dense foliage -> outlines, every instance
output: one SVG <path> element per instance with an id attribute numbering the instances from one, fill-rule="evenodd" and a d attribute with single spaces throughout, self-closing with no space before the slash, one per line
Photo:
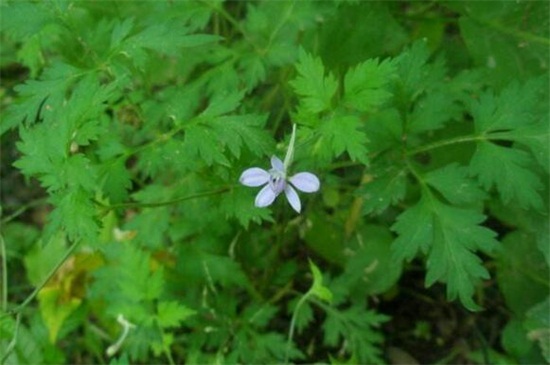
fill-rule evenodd
<path id="1" fill-rule="evenodd" d="M 549 165 L 549 3 L 545 1 L 456 2 L 212 1 L 87 2 L 58 0 L 45 2 L 5 1 L 1 2 L 2 191 L 0 357 L 8 364 L 69 363 L 394 363 L 411 362 L 527 363 L 550 362 L 548 183 Z M 238 184 L 242 172 L 251 167 L 269 169 L 271 155 L 282 159 L 292 144 L 295 154 L 288 174 L 308 170 L 322 182 L 318 193 L 300 194 L 302 212 L 296 213 L 281 194 L 269 208 L 253 206 L 258 189 Z M 296 124 L 296 143 L 289 141 Z"/>

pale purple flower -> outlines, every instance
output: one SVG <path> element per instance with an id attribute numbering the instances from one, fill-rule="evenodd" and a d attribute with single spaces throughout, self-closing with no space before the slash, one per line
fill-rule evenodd
<path id="1" fill-rule="evenodd" d="M 302 192 L 311 193 L 318 191 L 320 187 L 320 181 L 315 175 L 309 172 L 300 172 L 287 179 L 287 168 L 290 163 L 292 158 L 295 133 L 295 127 L 294 127 L 289 148 L 284 163 L 276 156 L 272 156 L 271 161 L 272 168 L 268 171 L 257 167 L 253 167 L 248 169 L 243 172 L 239 180 L 245 186 L 255 187 L 264 185 L 256 197 L 255 202 L 255 206 L 260 207 L 265 207 L 271 205 L 278 195 L 284 191 L 286 197 L 291 206 L 296 212 L 300 213 L 301 209 L 301 202 L 295 188 Z"/>

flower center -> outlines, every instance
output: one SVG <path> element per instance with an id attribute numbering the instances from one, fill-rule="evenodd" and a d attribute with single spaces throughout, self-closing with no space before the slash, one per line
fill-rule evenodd
<path id="1" fill-rule="evenodd" d="M 273 169 L 269 171 L 271 176 L 270 177 L 269 184 L 274 193 L 278 195 L 279 194 L 284 190 L 286 183 L 286 178 L 284 172 L 274 169 Z"/>

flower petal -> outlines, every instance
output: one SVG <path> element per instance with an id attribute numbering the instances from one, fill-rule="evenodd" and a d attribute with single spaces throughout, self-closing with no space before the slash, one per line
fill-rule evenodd
<path id="1" fill-rule="evenodd" d="M 291 186 L 287 184 L 285 188 L 285 194 L 288 201 L 292 207 L 296 212 L 300 213 L 301 209 L 301 204 L 300 199 L 296 191 Z"/>
<path id="2" fill-rule="evenodd" d="M 271 157 L 271 162 L 272 168 L 282 173 L 285 171 L 285 168 L 283 163 L 278 157 L 274 156 Z"/>
<path id="3" fill-rule="evenodd" d="M 255 206 L 258 207 L 265 207 L 271 205 L 277 196 L 278 194 L 275 193 L 269 184 L 265 186 L 264 186 L 257 195 L 255 201 Z"/>
<path id="4" fill-rule="evenodd" d="M 292 184 L 299 190 L 303 192 L 310 193 L 318 191 L 320 187 L 320 182 L 318 178 L 314 174 L 307 172 L 302 172 L 296 174 L 289 179 Z"/>
<path id="5" fill-rule="evenodd" d="M 254 187 L 259 186 L 266 184 L 270 180 L 270 176 L 269 172 L 257 167 L 253 167 L 246 170 L 242 173 L 239 179 L 240 183 L 246 186 Z"/>

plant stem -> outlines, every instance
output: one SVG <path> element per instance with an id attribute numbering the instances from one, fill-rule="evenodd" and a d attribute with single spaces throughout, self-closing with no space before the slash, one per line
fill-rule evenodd
<path id="1" fill-rule="evenodd" d="M 234 186 L 227 186 L 222 188 L 215 190 L 203 192 L 181 197 L 171 200 L 162 202 L 154 203 L 149 203 L 131 202 L 108 205 L 96 200 L 93 201 L 98 205 L 106 209 L 110 210 L 122 208 L 133 208 L 137 207 L 144 208 L 152 208 L 159 207 L 176 204 L 183 201 L 215 195 L 223 193 L 228 191 Z"/>
<path id="2" fill-rule="evenodd" d="M 405 154 L 409 156 L 424 152 L 449 145 L 460 143 L 471 142 L 475 141 L 486 140 L 487 138 L 486 136 L 474 135 L 469 135 L 467 136 L 461 136 L 445 140 L 439 141 L 433 143 L 408 150 Z"/>
<path id="3" fill-rule="evenodd" d="M 5 224 L 11 221 L 16 218 L 22 214 L 27 210 L 31 208 L 42 204 L 47 202 L 47 198 L 43 198 L 35 200 L 27 204 L 22 206 L 13 213 L 10 215 L 6 217 L 1 220 L 1 224 Z"/>
<path id="4" fill-rule="evenodd" d="M 13 351 L 14 350 L 17 343 L 18 332 L 21 318 L 21 314 L 19 312 L 16 317 L 14 332 L 12 339 L 6 348 L 4 354 L 0 360 L 0 364 L 5 364 L 5 362 L 9 356 Z"/>
<path id="5" fill-rule="evenodd" d="M 45 278 L 23 302 L 15 308 L 11 310 L 6 312 L 6 314 L 2 315 L 0 318 L 4 317 L 8 315 L 19 314 L 36 296 L 40 291 L 48 282 L 55 274 L 58 270 L 70 256 L 74 251 L 80 242 L 81 241 L 75 241 L 68 249 L 58 263 L 53 267 Z"/>
<path id="6" fill-rule="evenodd" d="M 284 364 L 288 364 L 290 348 L 294 334 L 295 325 L 297 314 L 299 311 L 301 307 L 307 300 L 311 295 L 311 290 L 310 290 L 304 294 L 300 299 L 296 305 L 295 309 L 294 309 L 290 325 L 289 331 L 286 348 Z"/>
<path id="7" fill-rule="evenodd" d="M 5 241 L 4 243 L 3 235 L 0 234 L 0 254 L 2 257 L 2 311 L 5 312 L 7 311 L 7 302 L 8 282 L 7 261 L 6 252 Z"/>

